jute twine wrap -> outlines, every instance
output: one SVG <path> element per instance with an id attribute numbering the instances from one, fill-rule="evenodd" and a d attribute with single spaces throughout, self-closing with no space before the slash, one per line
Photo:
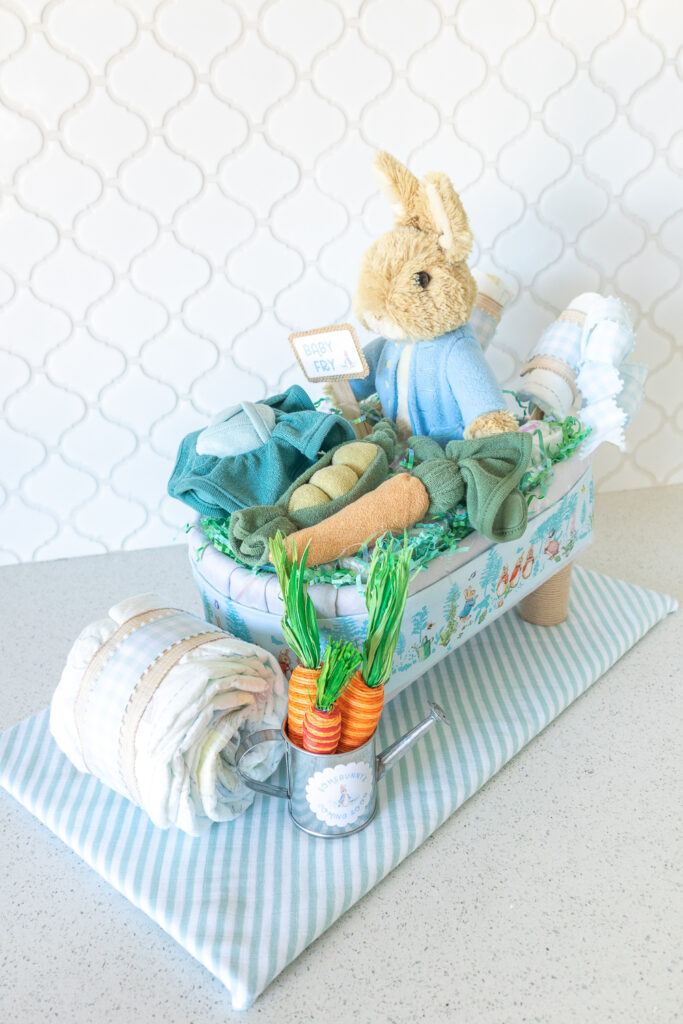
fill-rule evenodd
<path id="1" fill-rule="evenodd" d="M 518 613 L 522 619 L 534 625 L 551 626 L 563 622 L 567 617 L 573 563 L 568 564 L 518 604 Z"/>

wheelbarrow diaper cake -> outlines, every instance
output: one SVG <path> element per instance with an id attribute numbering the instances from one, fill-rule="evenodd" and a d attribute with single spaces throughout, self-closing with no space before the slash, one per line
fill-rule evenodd
<path id="1" fill-rule="evenodd" d="M 313 353 L 326 355 L 313 364 L 316 375 L 328 368 L 326 407 L 315 406 L 298 387 L 264 402 L 268 416 L 248 412 L 250 430 L 231 409 L 182 442 L 168 492 L 184 501 L 198 514 L 189 536 L 190 559 L 208 620 L 272 651 L 288 674 L 301 660 L 281 624 L 283 608 L 272 541 L 279 537 L 286 557 L 305 555 L 305 573 L 323 647 L 331 640 L 364 643 L 368 628 L 367 591 L 372 589 L 374 548 L 378 542 L 397 556 L 405 542 L 410 577 L 385 691 L 389 698 L 514 605 L 527 621 L 550 626 L 567 615 L 572 558 L 592 540 L 593 483 L 589 456 L 604 440 L 624 446 L 624 430 L 639 406 L 646 368 L 627 362 L 635 341 L 628 311 L 620 300 L 587 293 L 574 298 L 533 348 L 515 389 L 504 393 L 484 352 L 512 293 L 497 277 L 467 266 L 473 238 L 462 202 L 445 174 L 433 171 L 420 181 L 389 153 L 377 153 L 374 170 L 394 212 L 395 224 L 367 248 L 360 265 L 353 307 L 362 325 L 381 334 L 362 349 L 362 369 L 341 376 L 328 347 L 331 330 L 301 332 Z M 309 425 L 318 418 L 319 449 L 283 463 L 275 413 L 295 400 L 306 406 Z M 283 468 L 282 474 L 251 472 L 250 465 Z M 253 480 L 254 500 L 245 501 L 245 480 Z"/>

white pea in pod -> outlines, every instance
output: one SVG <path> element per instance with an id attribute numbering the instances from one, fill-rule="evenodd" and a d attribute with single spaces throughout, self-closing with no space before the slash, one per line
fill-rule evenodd
<path id="1" fill-rule="evenodd" d="M 308 482 L 295 489 L 290 497 L 288 508 L 290 514 L 340 498 L 351 490 L 374 460 L 378 450 L 376 445 L 365 442 L 350 442 L 336 450 L 333 456 L 331 463 L 313 473 Z"/>
<path id="2" fill-rule="evenodd" d="M 348 466 L 356 473 L 357 477 L 361 477 L 371 464 L 376 456 L 378 450 L 377 445 L 367 442 L 350 442 L 337 449 L 332 458 L 332 466 L 344 465 Z"/>
<path id="3" fill-rule="evenodd" d="M 320 505 L 330 501 L 330 497 L 319 487 L 309 483 L 306 483 L 297 488 L 290 497 L 288 508 L 290 514 L 294 513 L 303 509 Z"/>

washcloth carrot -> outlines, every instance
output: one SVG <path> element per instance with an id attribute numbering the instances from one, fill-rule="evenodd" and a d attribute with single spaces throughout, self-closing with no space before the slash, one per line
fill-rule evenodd
<path id="1" fill-rule="evenodd" d="M 308 564 L 312 566 L 323 564 L 356 553 L 363 545 L 372 543 L 386 532 L 401 533 L 426 516 L 430 500 L 427 490 L 420 480 L 408 474 L 403 473 L 390 478 L 374 490 L 364 495 L 350 505 L 321 522 L 298 531 L 285 538 L 285 547 L 290 556 L 295 546 L 300 550 L 305 546 L 308 552 Z"/>

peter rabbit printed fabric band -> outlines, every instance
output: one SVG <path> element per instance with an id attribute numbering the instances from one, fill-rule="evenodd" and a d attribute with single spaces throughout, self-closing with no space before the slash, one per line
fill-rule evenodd
<path id="1" fill-rule="evenodd" d="M 544 355 L 536 355 L 525 364 L 520 373 L 521 378 L 525 376 L 534 369 L 538 369 L 549 370 L 556 374 L 571 388 L 574 401 L 578 396 L 576 386 L 576 374 L 567 364 L 552 356 Z"/>
<path id="2" fill-rule="evenodd" d="M 182 641 L 199 636 L 219 639 L 225 635 L 219 628 L 187 613 L 172 609 L 164 609 L 163 617 L 159 615 L 137 624 L 137 628 L 128 630 L 123 640 L 118 642 L 103 666 L 89 684 L 86 703 L 81 702 L 80 719 L 81 723 L 80 738 L 83 757 L 88 769 L 117 791 L 128 795 L 127 779 L 133 775 L 129 768 L 124 775 L 121 765 L 121 724 L 128 713 L 130 717 L 128 727 L 135 733 L 141 717 L 136 705 L 131 712 L 126 711 L 143 679 L 165 653 L 173 650 L 173 660 L 183 655 L 177 653 L 177 647 Z M 142 712 L 153 695 L 153 690 L 144 702 Z"/>
<path id="3" fill-rule="evenodd" d="M 501 314 L 501 305 L 489 296 L 478 292 L 475 301 L 475 307 L 493 318 L 498 322 Z"/>

